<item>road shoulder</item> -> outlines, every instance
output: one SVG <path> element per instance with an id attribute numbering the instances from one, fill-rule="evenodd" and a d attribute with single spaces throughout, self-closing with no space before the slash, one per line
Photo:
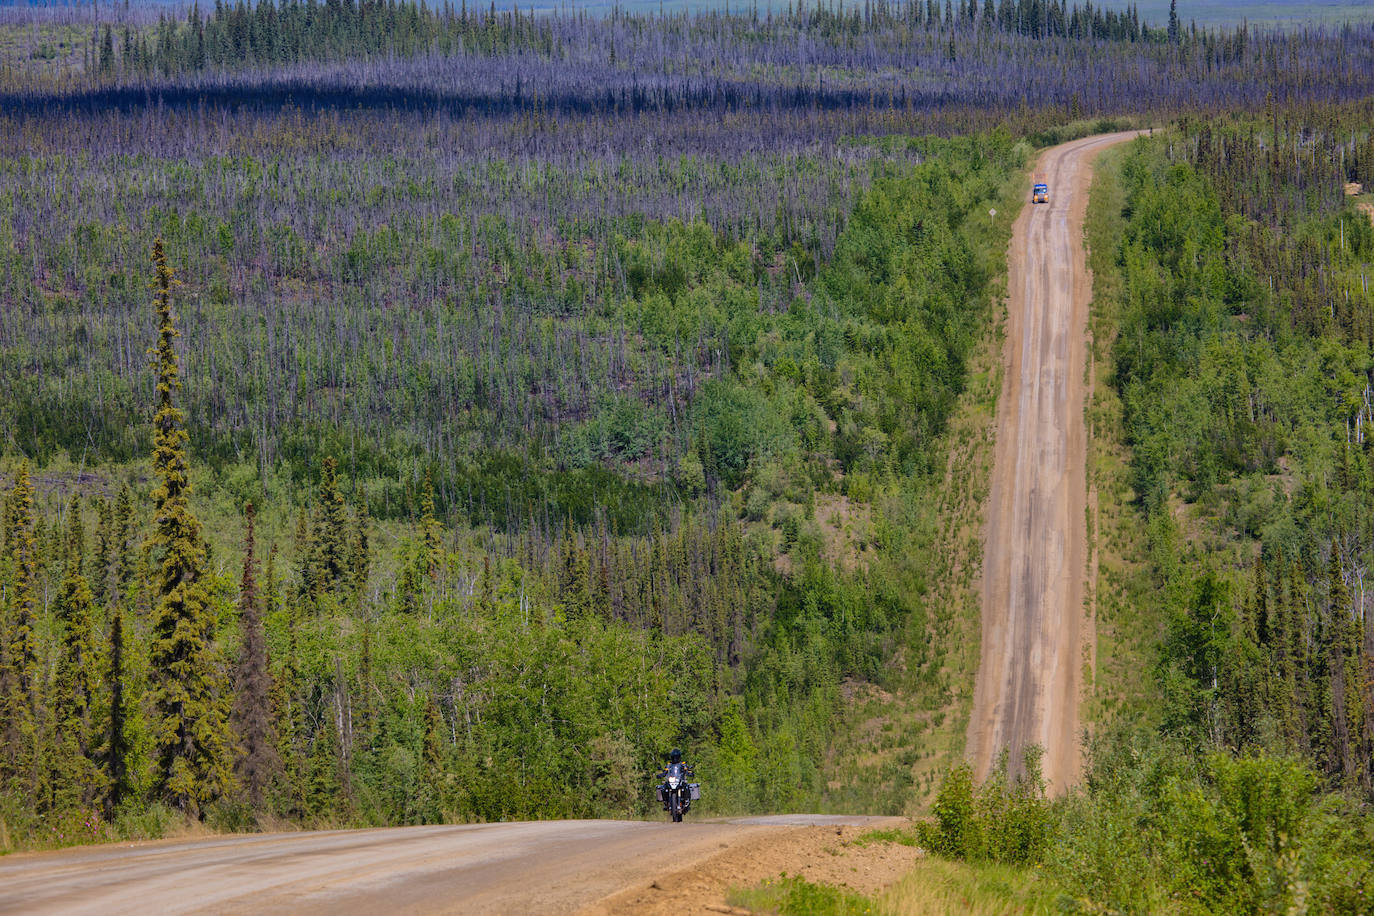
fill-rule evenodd
<path id="1" fill-rule="evenodd" d="M 848 824 L 777 828 L 720 842 L 719 850 L 690 864 L 675 863 L 678 867 L 651 880 L 609 896 L 577 911 L 580 916 L 677 916 L 682 913 L 731 912 L 726 899 L 731 886 L 752 886 L 784 874 L 873 896 L 899 881 L 923 855 L 917 848 L 890 843 L 855 843 L 871 830 L 910 825 L 906 818 L 883 818 L 861 826 Z"/>

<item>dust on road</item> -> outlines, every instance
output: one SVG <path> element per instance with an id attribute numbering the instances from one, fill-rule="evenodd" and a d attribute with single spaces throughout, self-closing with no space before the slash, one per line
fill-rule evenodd
<path id="1" fill-rule="evenodd" d="M 1025 747 L 1038 744 L 1044 749 L 1043 771 L 1052 792 L 1063 792 L 1079 775 L 1078 711 L 1085 651 L 1095 639 L 1084 613 L 1086 472 L 1084 418 L 1087 316 L 1091 292 L 1082 234 L 1094 158 L 1104 149 L 1138 135 L 1135 131 L 1091 137 L 1044 151 L 1034 171 L 1045 176 L 1051 193 L 1048 205 L 1026 204 L 1014 226 L 1009 252 L 1008 305 L 1004 358 L 1006 369 L 998 410 L 998 432 L 985 538 L 981 659 L 966 748 L 979 779 L 987 775 L 1005 748 L 1015 769 Z"/>

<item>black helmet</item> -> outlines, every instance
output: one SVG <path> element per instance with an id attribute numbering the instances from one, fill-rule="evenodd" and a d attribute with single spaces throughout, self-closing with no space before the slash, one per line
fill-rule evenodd
<path id="1" fill-rule="evenodd" d="M 680 763 L 682 758 L 682 751 L 677 748 L 673 748 L 669 753 L 669 760 L 673 763 Z"/>

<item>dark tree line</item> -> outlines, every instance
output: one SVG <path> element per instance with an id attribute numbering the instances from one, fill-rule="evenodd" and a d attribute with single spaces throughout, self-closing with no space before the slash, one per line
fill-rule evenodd
<path id="1" fill-rule="evenodd" d="M 1184 28 L 1176 16 L 1166 28 L 1149 28 L 1133 9 L 1121 11 L 1042 0 L 958 3 L 943 14 L 935 3 L 799 7 L 784 14 L 629 15 L 619 12 L 604 18 L 564 12 L 541 14 L 376 2 L 264 2 L 189 9 L 185 18 L 163 18 L 155 28 L 110 27 L 91 38 L 81 94 L 98 91 L 102 103 L 137 96 L 107 94 L 120 84 L 144 92 L 156 88 L 168 101 L 186 89 L 196 96 L 230 84 L 243 97 L 246 74 L 261 92 L 266 75 L 296 101 L 335 104 L 367 85 L 374 103 L 410 107 L 448 99 L 457 110 L 488 111 L 491 77 L 497 77 L 502 108 L 561 111 L 607 107 L 681 112 L 716 105 L 835 107 L 993 108 L 998 116 L 1049 105 L 1072 108 L 1073 117 L 1259 103 L 1268 89 L 1286 101 L 1295 95 L 1355 96 L 1368 73 L 1368 28 Z M 40 78 L 28 86 L 22 62 L 5 82 L 21 98 L 48 84 Z M 443 75 L 461 68 L 467 77 L 455 83 Z M 937 74 L 934 85 L 917 74 Z"/>
<path id="2" fill-rule="evenodd" d="M 563 59 L 575 53 L 590 24 L 585 14 L 521 12 L 519 8 L 500 11 L 447 3 L 440 7 L 396 0 L 259 0 L 255 3 L 218 0 L 212 10 L 193 5 L 182 19 L 162 15 L 154 28 L 103 26 L 92 37 L 86 71 L 99 77 L 157 73 L 168 75 L 198 71 L 394 55 L 522 53 Z M 674 33 L 697 31 L 776 42 L 788 34 L 840 44 L 872 36 L 912 44 L 922 34 L 947 34 L 955 57 L 968 39 L 998 33 L 1034 39 L 1058 39 L 1200 46 L 1210 64 L 1243 56 L 1248 28 L 1184 30 L 1175 9 L 1164 29 L 1143 24 L 1135 5 L 1122 9 L 1049 0 L 962 0 L 957 3 L 866 1 L 862 7 L 799 3 L 780 14 L 733 16 L 714 12 L 699 16 L 627 14 L 615 9 L 610 21 L 630 36 L 662 30 Z M 611 64 L 627 59 L 614 41 L 607 47 Z"/>
<path id="3" fill-rule="evenodd" d="M 518 8 L 501 11 L 446 5 L 432 9 L 420 3 L 373 0 L 260 0 L 256 3 L 217 1 L 212 10 L 191 6 L 184 19 L 162 16 L 155 28 L 143 30 L 125 25 L 116 37 L 115 26 L 105 25 L 92 40 L 87 72 L 106 78 L 116 74 L 177 73 L 322 60 L 341 60 L 382 55 L 529 53 L 566 58 L 575 47 L 576 26 L 586 27 L 586 15 L 521 13 Z M 984 0 L 963 0 L 947 10 L 935 2 L 888 3 L 884 1 L 845 8 L 800 5 L 786 14 L 761 20 L 757 13 L 731 27 L 774 37 L 784 29 L 832 40 L 897 29 L 996 31 L 1029 37 L 1125 41 L 1148 40 L 1159 35 L 1143 25 L 1134 7 L 1121 11 L 1047 0 Z M 657 28 L 654 17 L 630 16 L 617 12 L 613 18 L 635 31 Z M 688 23 L 681 15 L 667 20 L 675 28 Z"/>

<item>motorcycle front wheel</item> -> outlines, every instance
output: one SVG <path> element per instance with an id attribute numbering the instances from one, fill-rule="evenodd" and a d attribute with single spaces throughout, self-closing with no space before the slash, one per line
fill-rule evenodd
<path id="1" fill-rule="evenodd" d="M 673 822 L 681 822 L 683 818 L 682 803 L 680 798 L 675 792 L 671 798 L 670 808 L 671 816 Z"/>

